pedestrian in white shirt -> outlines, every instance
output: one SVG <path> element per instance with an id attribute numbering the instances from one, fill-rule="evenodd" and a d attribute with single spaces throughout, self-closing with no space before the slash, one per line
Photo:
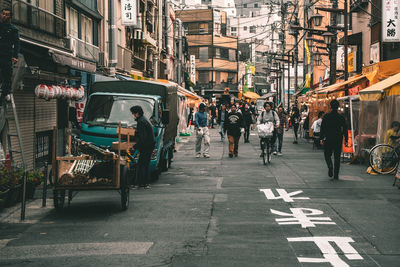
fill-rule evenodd
<path id="1" fill-rule="evenodd" d="M 321 111 L 318 114 L 318 119 L 315 121 L 313 123 L 311 127 L 312 131 L 313 129 L 313 133 L 314 139 L 313 137 L 316 146 L 319 147 L 320 147 L 320 140 L 319 140 L 321 128 L 322 120 L 324 113 L 325 112 Z"/>

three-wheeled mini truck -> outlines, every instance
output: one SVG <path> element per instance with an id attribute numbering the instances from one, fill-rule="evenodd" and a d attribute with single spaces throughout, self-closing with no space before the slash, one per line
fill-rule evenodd
<path id="1" fill-rule="evenodd" d="M 105 150 L 94 145 L 79 140 L 76 144 L 77 148 L 75 153 L 80 155 L 71 155 L 71 150 L 70 148 L 67 156 L 57 157 L 53 157 L 52 179 L 53 187 L 54 207 L 58 210 L 63 209 L 65 200 L 66 193 L 68 190 L 68 205 L 73 197 L 73 192 L 95 190 L 119 190 L 121 197 L 121 204 L 122 210 L 126 210 L 129 205 L 130 179 L 129 176 L 129 165 L 121 153 L 132 148 L 134 144 L 131 140 L 136 130 L 132 128 L 122 128 L 120 123 L 117 131 L 118 137 L 118 141 L 113 143 L 112 151 Z M 55 152 L 55 142 L 53 142 L 53 152 Z M 71 140 L 68 147 L 71 148 Z"/>

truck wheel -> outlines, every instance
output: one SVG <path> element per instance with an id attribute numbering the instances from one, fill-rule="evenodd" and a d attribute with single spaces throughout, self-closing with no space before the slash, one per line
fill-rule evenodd
<path id="1" fill-rule="evenodd" d="M 171 148 L 168 155 L 168 165 L 167 163 L 168 168 L 170 168 L 172 163 L 173 153 L 174 149 L 173 151 L 173 148 Z"/>
<path id="2" fill-rule="evenodd" d="M 54 206 L 57 211 L 59 211 L 63 209 L 65 201 L 65 190 L 53 190 L 53 194 Z"/>
<path id="3" fill-rule="evenodd" d="M 159 168 L 161 172 L 164 172 L 168 170 L 168 160 L 170 160 L 165 158 L 165 156 L 166 152 L 163 152 L 159 162 Z M 169 159 L 169 155 L 168 153 L 168 157 Z"/>
<path id="4" fill-rule="evenodd" d="M 120 182 L 121 202 L 121 207 L 123 211 L 128 209 L 129 204 L 130 189 L 129 186 L 129 172 L 127 167 L 125 166 L 121 166 L 120 178 Z"/>

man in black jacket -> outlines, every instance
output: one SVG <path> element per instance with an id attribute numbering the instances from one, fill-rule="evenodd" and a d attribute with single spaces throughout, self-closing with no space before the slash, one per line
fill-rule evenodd
<path id="1" fill-rule="evenodd" d="M 241 128 L 244 128 L 244 123 L 243 118 L 241 113 L 237 112 L 236 104 L 232 104 L 234 105 L 231 105 L 231 111 L 225 119 L 224 127 L 227 131 L 229 144 L 229 157 L 232 158 L 233 156 L 237 157 L 238 155 L 238 149 L 239 141 L 241 134 Z"/>
<path id="2" fill-rule="evenodd" d="M 1 90 L 0 101 L 0 105 L 1 105 L 5 97 L 9 94 L 11 90 L 12 72 L 12 64 L 18 63 L 18 56 L 20 44 L 19 43 L 19 34 L 18 30 L 15 26 L 10 23 L 11 22 L 12 14 L 11 9 L 7 8 L 3 8 L 0 14 L 0 79 L 2 83 Z"/>
<path id="3" fill-rule="evenodd" d="M 136 183 L 139 187 L 143 187 L 146 189 L 150 188 L 149 184 L 150 178 L 150 163 L 151 157 L 155 144 L 155 139 L 152 126 L 148 120 L 143 115 L 143 109 L 139 106 L 133 106 L 130 110 L 132 114 L 137 122 L 136 133 L 135 131 L 136 143 L 134 148 L 140 151 L 138 163 L 138 174 Z"/>
<path id="4" fill-rule="evenodd" d="M 224 127 L 225 120 L 228 116 L 228 112 L 226 108 L 226 104 L 224 103 L 222 103 L 219 110 L 218 111 L 217 122 L 219 126 L 219 132 L 221 136 L 221 142 L 224 142 L 225 136 L 226 131 Z"/>
<path id="5" fill-rule="evenodd" d="M 345 119 L 342 115 L 338 114 L 339 102 L 336 100 L 332 100 L 330 103 L 331 108 L 331 112 L 325 115 L 322 121 L 320 135 L 321 141 L 324 145 L 324 154 L 325 158 L 328 168 L 328 173 L 329 177 L 333 176 L 333 180 L 339 179 L 340 159 L 342 149 L 343 137 L 345 138 L 346 147 L 348 142 L 348 133 L 346 124 Z M 334 168 L 331 160 L 332 152 L 334 155 Z"/>

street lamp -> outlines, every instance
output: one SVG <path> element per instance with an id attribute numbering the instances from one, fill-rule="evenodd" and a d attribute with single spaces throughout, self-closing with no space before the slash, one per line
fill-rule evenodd
<path id="1" fill-rule="evenodd" d="M 322 35 L 324 39 L 324 42 L 328 45 L 330 45 L 332 42 L 333 36 L 336 35 L 331 32 L 326 32 Z"/>
<path id="2" fill-rule="evenodd" d="M 314 25 L 318 27 L 321 26 L 322 22 L 322 20 L 324 16 L 318 13 L 313 15 L 312 15 L 310 19 L 311 19 Z"/>

